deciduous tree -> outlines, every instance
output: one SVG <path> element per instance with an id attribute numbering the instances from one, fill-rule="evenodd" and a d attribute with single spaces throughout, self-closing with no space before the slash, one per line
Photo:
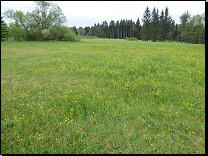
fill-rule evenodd
<path id="1" fill-rule="evenodd" d="M 187 11 L 183 13 L 180 17 L 181 27 L 181 42 L 184 41 L 186 42 L 186 27 L 188 22 L 189 22 L 191 15 L 188 10 Z"/>

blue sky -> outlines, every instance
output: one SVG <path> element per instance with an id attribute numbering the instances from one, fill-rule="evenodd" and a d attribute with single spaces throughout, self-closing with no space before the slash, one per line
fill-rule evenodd
<path id="1" fill-rule="evenodd" d="M 139 17 L 141 23 L 142 23 L 141 19 L 143 18 L 143 14 L 147 5 L 152 13 L 153 7 L 158 8 L 160 14 L 163 8 L 164 11 L 167 5 L 168 6 L 170 15 L 175 22 L 179 24 L 180 22 L 179 17 L 188 9 L 191 14 L 191 16 L 205 12 L 205 1 L 53 1 L 53 3 L 57 3 L 61 7 L 62 11 L 67 18 L 67 22 L 64 25 L 71 27 L 74 26 L 79 27 L 92 26 L 96 23 L 102 23 L 105 19 L 109 24 L 111 20 L 117 21 L 123 19 L 132 19 L 135 23 Z M 23 11 L 26 13 L 27 11 L 31 12 L 34 8 L 34 1 L 1 1 L 1 14 L 8 9 L 19 10 Z M 4 18 L 5 22 L 9 24 L 9 19 Z"/>

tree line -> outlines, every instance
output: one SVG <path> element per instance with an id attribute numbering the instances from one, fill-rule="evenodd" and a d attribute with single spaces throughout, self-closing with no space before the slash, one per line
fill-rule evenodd
<path id="1" fill-rule="evenodd" d="M 188 10 L 180 16 L 180 24 L 175 23 L 175 22 L 170 15 L 168 7 L 167 7 L 159 13 L 158 9 L 154 8 L 151 13 L 148 5 L 143 15 L 143 20 L 142 18 L 143 25 L 141 26 L 139 17 L 135 23 L 134 21 L 125 19 L 127 20 L 122 19 L 117 21 L 111 20 L 109 24 L 105 19 L 101 24 L 97 23 L 90 27 L 89 26 L 84 28 L 80 27 L 76 30 L 76 26 L 73 30 L 78 32 L 78 34 L 91 36 L 95 36 L 99 38 L 112 38 L 117 39 L 134 38 L 146 41 L 150 40 L 154 42 L 159 41 L 165 42 L 166 41 L 175 41 L 188 43 L 201 44 L 205 44 L 205 12 L 201 15 L 198 14 L 191 17 L 191 15 Z"/>
<path id="2" fill-rule="evenodd" d="M 35 5 L 36 5 L 35 9 L 31 12 L 27 12 L 26 15 L 24 12 L 20 11 L 15 11 L 11 9 L 8 9 L 8 10 L 4 12 L 4 16 L 6 17 L 14 20 L 15 21 L 8 24 L 10 25 L 6 27 L 6 25 L 4 21 L 1 16 L 1 40 L 6 40 L 9 38 L 13 38 L 16 40 L 38 41 L 45 40 L 50 40 L 71 41 L 79 41 L 79 40 L 76 35 L 71 29 L 66 26 L 61 25 L 65 22 L 66 22 L 66 18 L 62 12 L 61 8 L 58 5 L 48 1 L 34 1 Z"/>
<path id="3" fill-rule="evenodd" d="M 180 16 L 180 24 L 176 24 L 170 15 L 168 7 L 167 7 L 159 13 L 159 10 L 154 7 L 151 12 L 148 6 L 147 6 L 142 19 L 143 25 L 141 25 L 139 17 L 135 23 L 132 19 L 123 19 L 115 21 L 111 20 L 109 24 L 105 19 L 102 23 L 95 23 L 94 26 L 81 28 L 80 26 L 77 30 L 76 25 L 71 28 L 62 25 L 66 20 L 66 18 L 62 12 L 60 7 L 56 4 L 50 2 L 44 1 L 35 1 L 36 7 L 32 12 L 28 12 L 25 14 L 21 11 L 14 11 L 10 9 L 3 13 L 5 16 L 14 20 L 15 22 L 9 24 L 9 26 L 7 27 L 1 16 L 1 40 L 5 40 L 11 37 L 15 38 L 17 40 L 41 40 L 80 41 L 78 36 L 119 39 L 134 39 L 146 41 L 163 41 L 161 42 L 170 41 L 168 42 L 174 41 L 198 44 L 205 44 L 205 12 L 201 15 L 198 14 L 191 17 L 191 15 L 188 10 Z"/>

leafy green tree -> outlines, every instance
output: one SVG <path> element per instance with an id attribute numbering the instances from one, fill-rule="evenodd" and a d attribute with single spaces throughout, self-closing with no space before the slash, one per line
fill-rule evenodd
<path id="1" fill-rule="evenodd" d="M 36 5 L 35 11 L 34 9 L 31 13 L 28 13 L 29 19 L 31 19 L 27 22 L 29 22 L 31 27 L 37 27 L 41 30 L 44 30 L 42 29 L 47 28 L 52 25 L 59 25 L 63 24 L 66 20 L 66 18 L 62 12 L 61 8 L 55 3 L 52 3 L 48 1 L 34 1 Z"/>
<path id="2" fill-rule="evenodd" d="M 49 31 L 53 28 L 51 27 L 47 28 L 43 28 L 45 29 L 41 30 L 41 34 L 42 34 L 44 40 L 51 40 L 52 38 L 51 32 Z"/>
<path id="3" fill-rule="evenodd" d="M 63 40 L 65 41 L 76 42 L 80 41 L 80 40 L 75 33 L 72 32 L 68 27 L 64 26 L 62 26 L 63 34 Z"/>
<path id="4" fill-rule="evenodd" d="M 175 36 L 175 21 L 171 19 L 170 22 L 169 26 L 169 30 L 167 31 L 169 31 L 166 36 L 169 41 L 169 42 L 174 40 Z"/>
<path id="5" fill-rule="evenodd" d="M 54 26 L 50 26 L 49 28 L 52 38 L 52 39 L 61 41 L 62 39 L 63 41 L 64 36 L 63 38 L 64 34 L 64 31 L 62 26 L 58 25 L 52 25 Z"/>
<path id="6" fill-rule="evenodd" d="M 3 17 L 1 17 L 1 41 L 4 41 L 8 39 L 8 32 L 6 24 L 4 20 L 3 21 Z"/>
<path id="7" fill-rule="evenodd" d="M 185 33 L 186 35 L 186 41 L 189 42 L 197 44 L 200 43 L 205 43 L 205 23 L 202 15 L 196 14 L 198 15 L 193 16 L 187 24 Z"/>
<path id="8" fill-rule="evenodd" d="M 56 4 L 50 2 L 44 1 L 35 1 L 36 7 L 32 12 L 28 12 L 25 14 L 21 11 L 15 11 L 11 9 L 9 9 L 3 13 L 8 18 L 15 20 L 15 23 L 20 27 L 18 28 L 26 30 L 27 34 L 27 40 L 40 40 L 42 37 L 41 29 L 42 30 L 49 27 L 50 26 L 55 25 L 59 25 L 63 24 L 66 20 L 66 18 L 63 14 L 61 8 Z"/>
<path id="9" fill-rule="evenodd" d="M 80 41 L 80 40 L 76 34 L 69 28 L 65 26 L 53 25 L 52 27 L 51 25 L 48 29 L 50 32 L 50 34 L 48 34 L 50 38 L 48 39 L 52 39 L 62 41 L 72 41 L 70 42 Z"/>
<path id="10" fill-rule="evenodd" d="M 79 27 L 78 32 L 79 35 L 84 35 L 85 33 L 84 29 L 81 27 Z"/>
<path id="11" fill-rule="evenodd" d="M 25 12 L 19 11 L 15 11 L 12 9 L 8 9 L 8 10 L 4 12 L 5 17 L 9 18 L 14 20 L 17 25 L 22 29 L 28 30 L 29 27 L 28 22 L 28 17 L 23 13 Z"/>
<path id="12" fill-rule="evenodd" d="M 13 37 L 14 39 L 20 41 L 21 40 L 25 40 L 27 35 L 27 33 L 25 29 L 21 29 L 16 22 L 14 25 L 14 23 L 10 23 L 9 30 L 9 37 Z"/>
<path id="13" fill-rule="evenodd" d="M 191 15 L 188 10 L 187 11 L 183 13 L 180 17 L 181 27 L 181 43 L 182 41 L 186 42 L 186 27 L 188 22 L 189 22 Z"/>

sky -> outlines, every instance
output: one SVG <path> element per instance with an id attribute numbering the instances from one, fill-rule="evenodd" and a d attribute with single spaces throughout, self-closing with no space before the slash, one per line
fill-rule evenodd
<path id="1" fill-rule="evenodd" d="M 205 1 L 52 1 L 53 3 L 57 3 L 60 8 L 61 8 L 63 13 L 66 17 L 68 21 L 63 25 L 70 27 L 76 26 L 77 28 L 82 27 L 92 26 L 96 23 L 102 24 L 105 19 L 109 24 L 111 20 L 117 21 L 123 19 L 131 20 L 136 22 L 139 17 L 141 25 L 144 11 L 148 5 L 151 13 L 154 7 L 159 10 L 159 16 L 163 8 L 164 11 L 167 5 L 168 6 L 170 15 L 175 22 L 179 24 L 180 22 L 180 17 L 184 12 L 188 10 L 190 12 L 191 16 L 199 14 L 200 15 L 205 12 Z M 35 3 L 32 1 L 1 1 L 1 13 L 5 12 L 8 9 L 13 9 L 14 11 L 19 10 L 23 11 L 24 13 L 33 11 L 35 7 Z M 3 20 L 7 23 L 13 20 L 4 17 Z"/>

